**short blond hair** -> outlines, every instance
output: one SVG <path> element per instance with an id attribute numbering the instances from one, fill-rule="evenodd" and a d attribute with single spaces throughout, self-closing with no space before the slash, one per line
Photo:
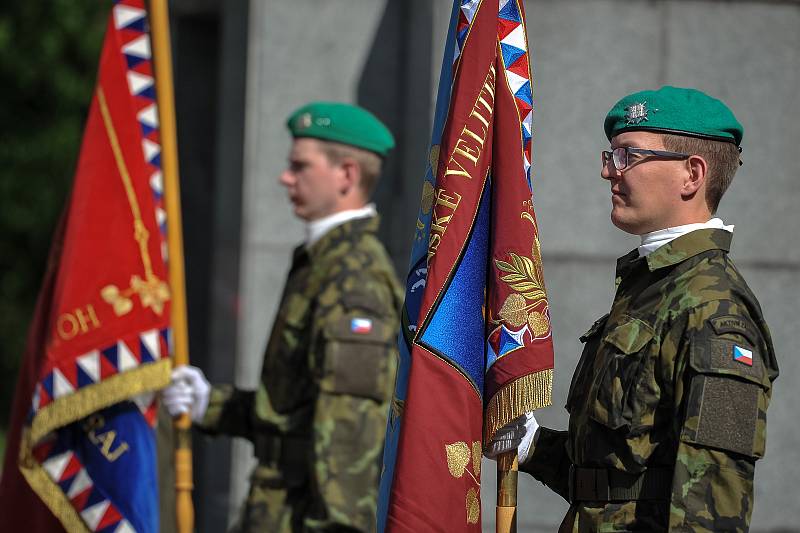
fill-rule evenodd
<path id="1" fill-rule="evenodd" d="M 377 185 L 378 179 L 382 169 L 383 160 L 380 156 L 373 152 L 352 146 L 340 143 L 328 141 L 320 141 L 321 149 L 331 163 L 336 164 L 340 164 L 345 158 L 350 158 L 356 161 L 359 165 L 361 172 L 361 180 L 360 185 L 362 190 L 367 198 L 371 197 Z"/>
<path id="2" fill-rule="evenodd" d="M 734 176 L 740 165 L 740 150 L 734 143 L 680 135 L 667 134 L 662 136 L 664 146 L 667 150 L 692 155 L 698 155 L 704 158 L 708 165 L 705 196 L 706 202 L 712 214 L 716 212 L 722 197 L 732 181 Z"/>

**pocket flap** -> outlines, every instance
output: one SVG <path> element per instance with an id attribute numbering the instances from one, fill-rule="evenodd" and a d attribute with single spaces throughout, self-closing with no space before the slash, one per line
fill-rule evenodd
<path id="1" fill-rule="evenodd" d="M 654 336 L 654 332 L 651 326 L 642 320 L 630 317 L 625 317 L 626 320 L 605 336 L 604 341 L 617 347 L 623 353 L 628 354 L 635 353 L 642 349 Z"/>
<path id="2" fill-rule="evenodd" d="M 596 320 L 588 330 L 584 334 L 579 337 L 580 342 L 584 343 L 591 337 L 599 332 L 604 328 L 608 318 L 609 314 L 608 313 Z"/>

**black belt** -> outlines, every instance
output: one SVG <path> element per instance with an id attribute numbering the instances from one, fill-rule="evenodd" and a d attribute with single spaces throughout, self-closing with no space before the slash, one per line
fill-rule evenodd
<path id="1" fill-rule="evenodd" d="M 254 442 L 254 453 L 259 463 L 279 466 L 283 469 L 288 467 L 293 469 L 305 467 L 308 461 L 308 457 L 309 447 L 311 443 L 309 437 L 285 436 L 280 436 L 268 434 L 260 434 L 255 437 Z"/>
<path id="2" fill-rule="evenodd" d="M 569 475 L 569 501 L 572 503 L 580 501 L 619 501 L 642 500 L 668 500 L 670 496 L 673 468 L 650 468 L 639 474 L 632 474 L 613 469 L 586 468 L 571 465 Z"/>

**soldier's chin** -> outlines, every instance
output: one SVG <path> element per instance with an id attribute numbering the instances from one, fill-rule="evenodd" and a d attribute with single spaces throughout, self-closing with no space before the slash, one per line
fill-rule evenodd
<path id="1" fill-rule="evenodd" d="M 615 226 L 619 229 L 627 233 L 635 235 L 639 235 L 638 229 L 636 225 L 630 221 L 625 220 L 625 218 L 618 213 L 616 209 L 612 209 L 610 217 L 613 224 Z"/>

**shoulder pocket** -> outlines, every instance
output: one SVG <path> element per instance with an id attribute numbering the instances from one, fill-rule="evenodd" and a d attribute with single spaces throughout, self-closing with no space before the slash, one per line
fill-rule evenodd
<path id="1" fill-rule="evenodd" d="M 763 456 L 765 446 L 766 424 L 766 411 L 769 400 L 768 392 L 771 386 L 760 351 L 746 336 L 728 333 L 724 336 L 712 335 L 707 328 L 695 335 L 692 339 L 688 364 L 691 370 L 689 390 L 684 423 L 681 432 L 681 439 L 686 442 L 730 451 L 754 458 Z"/>
<path id="2" fill-rule="evenodd" d="M 373 398 L 377 401 L 386 401 L 391 392 L 396 364 L 393 347 L 396 333 L 387 321 L 372 316 L 348 313 L 333 321 L 323 330 L 324 350 L 324 361 L 320 383 L 320 389 L 325 392 Z"/>
<path id="3" fill-rule="evenodd" d="M 597 363 L 595 380 L 592 388 L 590 414 L 593 419 L 613 429 L 625 426 L 633 427 L 651 425 L 651 417 L 654 405 L 658 402 L 659 391 L 652 377 L 652 365 L 647 363 L 651 351 L 648 347 L 654 337 L 654 331 L 650 325 L 637 318 L 625 316 L 620 323 L 606 334 L 598 349 L 596 359 Z"/>

